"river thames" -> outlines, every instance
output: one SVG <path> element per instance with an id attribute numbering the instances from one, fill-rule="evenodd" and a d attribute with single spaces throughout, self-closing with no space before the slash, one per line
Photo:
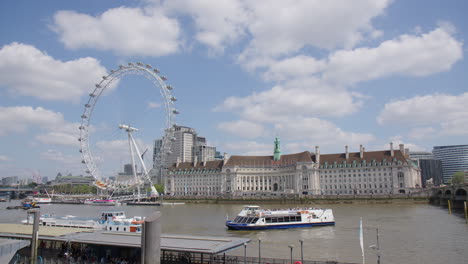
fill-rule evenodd
<path id="1" fill-rule="evenodd" d="M 377 252 L 369 247 L 376 244 L 376 229 L 379 228 L 379 239 L 381 251 L 381 263 L 415 263 L 434 264 L 447 263 L 460 264 L 468 262 L 468 225 L 461 213 L 448 214 L 446 208 L 424 204 L 349 204 L 311 205 L 311 207 L 332 208 L 336 221 L 336 226 L 258 231 L 230 231 L 224 225 L 226 218 L 232 219 L 241 209 L 243 205 L 237 204 L 189 204 L 165 205 L 158 207 L 136 206 L 126 206 L 106 207 L 102 206 L 49 204 L 40 206 L 41 214 L 72 215 L 98 217 L 103 210 L 123 210 L 127 216 L 148 216 L 154 210 L 162 212 L 162 233 L 175 234 L 209 236 L 234 236 L 252 239 L 247 248 L 247 256 L 258 257 L 259 239 L 261 239 L 261 256 L 266 257 L 290 259 L 290 244 L 294 245 L 292 258 L 300 260 L 300 244 L 299 240 L 303 240 L 304 259 L 313 260 L 330 260 L 344 262 L 362 263 L 361 250 L 359 240 L 359 219 L 363 218 L 363 226 L 366 263 L 377 263 Z M 20 204 L 19 200 L 14 200 L 9 203 L 0 203 L 0 223 L 17 223 L 26 218 L 26 210 L 5 210 L 7 206 Z M 281 204 L 267 204 L 263 208 L 282 208 L 305 207 L 305 205 Z M 228 254 L 243 256 L 243 247 Z"/>

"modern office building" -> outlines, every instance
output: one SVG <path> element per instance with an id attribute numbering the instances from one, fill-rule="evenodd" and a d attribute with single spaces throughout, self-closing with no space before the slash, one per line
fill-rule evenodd
<path id="1" fill-rule="evenodd" d="M 202 145 L 198 145 L 193 147 L 193 152 L 194 162 L 196 158 L 197 161 L 210 161 L 215 160 L 215 158 L 216 148 L 212 146 Z"/>
<path id="2" fill-rule="evenodd" d="M 175 126 L 174 140 L 171 144 L 171 153 L 166 157 L 165 167 L 169 167 L 178 162 L 191 162 L 195 160 L 200 161 L 210 161 L 215 159 L 216 148 L 211 146 L 207 146 L 207 141 L 205 137 L 198 136 L 195 129 L 189 127 L 181 126 Z M 153 161 L 155 160 L 157 155 L 160 151 L 162 144 L 162 139 L 157 139 L 159 140 L 155 140 L 153 152 Z"/>
<path id="3" fill-rule="evenodd" d="M 468 170 L 468 145 L 452 145 L 448 146 L 434 146 L 433 150 L 433 154 L 435 159 L 441 160 L 442 164 L 442 168 L 443 184 L 449 184 L 452 177 L 455 172 L 463 172 Z"/>
<path id="4" fill-rule="evenodd" d="M 409 152 L 409 158 L 412 159 L 416 160 L 425 159 L 433 159 L 433 153 L 431 152 Z"/>
<path id="5" fill-rule="evenodd" d="M 426 183 L 431 178 L 434 186 L 439 186 L 444 183 L 443 182 L 442 171 L 442 163 L 440 160 L 432 159 L 419 159 L 418 161 L 419 167 L 421 170 L 421 178 L 422 186 L 427 188 Z"/>
<path id="6" fill-rule="evenodd" d="M 5 186 L 14 186 L 19 184 L 18 176 L 12 176 L 8 177 L 2 178 L 2 185 Z"/>
<path id="7" fill-rule="evenodd" d="M 315 154 L 308 151 L 293 154 L 281 155 L 280 142 L 276 139 L 272 156 L 224 156 L 223 160 L 219 160 L 207 162 L 178 162 L 168 169 L 165 183 L 167 195 L 196 195 L 271 196 L 293 194 L 310 194 L 314 195 L 325 194 L 335 195 L 340 194 L 353 194 L 360 195 L 379 194 L 408 193 L 421 188 L 421 174 L 416 162 L 412 161 L 401 143 L 399 150 L 394 150 L 392 143 L 390 150 L 365 152 L 364 147 L 360 146 L 360 152 L 350 153 L 346 145 L 344 153 L 332 154 L 320 154 L 320 147 L 316 147 Z"/>

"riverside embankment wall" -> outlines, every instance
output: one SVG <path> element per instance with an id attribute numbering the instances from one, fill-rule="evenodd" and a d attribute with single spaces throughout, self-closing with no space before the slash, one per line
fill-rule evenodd
<path id="1" fill-rule="evenodd" d="M 164 201 L 192 203 L 235 204 L 257 203 L 262 204 L 416 204 L 428 204 L 430 201 L 429 196 L 423 195 L 410 194 L 406 195 L 368 195 L 364 196 L 360 195 L 356 195 L 316 196 L 307 196 L 293 197 L 289 196 L 275 197 L 208 197 L 190 196 L 164 197 Z"/>

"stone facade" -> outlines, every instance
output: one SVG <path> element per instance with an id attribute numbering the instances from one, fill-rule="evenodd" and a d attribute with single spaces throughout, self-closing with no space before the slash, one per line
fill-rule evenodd
<path id="1" fill-rule="evenodd" d="M 232 156 L 219 161 L 175 163 L 168 171 L 165 185 L 167 195 L 212 196 L 228 195 L 233 196 L 273 196 L 289 194 L 322 195 L 353 194 L 359 195 L 378 194 L 408 193 L 417 189 L 421 188 L 421 174 L 417 164 L 410 160 L 403 146 L 398 150 L 377 151 L 367 152 L 361 145 L 360 152 L 350 153 L 346 149 L 345 153 L 321 155 L 319 147 L 315 148 L 315 153 L 305 151 L 300 153 L 284 155 L 278 154 L 279 142 L 275 141 L 275 156 Z"/>

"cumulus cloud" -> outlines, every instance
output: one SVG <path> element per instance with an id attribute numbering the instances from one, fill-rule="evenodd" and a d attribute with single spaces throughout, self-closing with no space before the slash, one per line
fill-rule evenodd
<path id="1" fill-rule="evenodd" d="M 248 26 L 252 39 L 248 47 L 240 57 L 242 61 L 258 53 L 268 54 L 274 56 L 298 51 L 306 46 L 311 46 L 326 49 L 332 49 L 338 47 L 352 47 L 363 40 L 366 36 L 375 37 L 382 35 L 381 31 L 376 31 L 370 22 L 373 18 L 382 14 L 391 1 L 387 0 L 332 1 L 286 0 L 276 1 L 246 1 L 247 9 L 252 13 Z"/>
<path id="2" fill-rule="evenodd" d="M 93 88 L 95 80 L 106 73 L 106 69 L 96 59 L 88 57 L 64 62 L 55 59 L 32 46 L 15 42 L 4 46 L 0 50 L 0 86 L 4 86 L 12 96 L 31 96 L 45 100 L 60 100 L 78 102 L 81 96 Z"/>
<path id="3" fill-rule="evenodd" d="M 465 134 L 468 127 L 468 109 L 465 107 L 468 100 L 468 92 L 458 95 L 437 94 L 422 96 L 418 96 L 408 99 L 395 101 L 385 104 L 384 108 L 377 117 L 377 122 L 382 125 L 395 125 L 416 127 L 427 126 L 427 125 L 438 126 L 441 134 L 450 135 L 461 135 Z"/>
<path id="4" fill-rule="evenodd" d="M 334 53 L 329 56 L 327 66 L 323 73 L 324 79 L 330 82 L 339 82 L 345 84 L 350 84 L 362 81 L 375 79 L 393 75 L 416 76 L 425 76 L 451 69 L 452 65 L 463 57 L 462 42 L 456 40 L 452 35 L 452 30 L 446 27 L 439 27 L 428 33 L 420 35 L 403 35 L 395 39 L 382 42 L 377 48 L 360 48 L 352 50 L 341 50 Z"/>
<path id="5" fill-rule="evenodd" d="M 226 150 L 230 153 L 234 153 L 234 155 L 246 155 L 250 156 L 263 155 L 272 155 L 273 151 L 273 145 L 271 144 L 267 144 L 259 143 L 255 141 L 241 141 L 237 142 L 230 142 L 222 144 L 221 147 Z"/>
<path id="6" fill-rule="evenodd" d="M 303 146 L 307 146 L 311 149 L 316 145 L 356 145 L 373 142 L 375 138 L 372 134 L 366 133 L 357 133 L 344 131 L 333 123 L 329 121 L 323 120 L 316 118 L 293 118 L 280 122 L 274 123 L 274 130 L 280 135 L 293 141 L 300 141 Z"/>
<path id="7" fill-rule="evenodd" d="M 9 161 L 10 159 L 8 156 L 4 155 L 0 155 L 0 162 Z"/>
<path id="8" fill-rule="evenodd" d="M 58 11 L 54 16 L 54 23 L 52 27 L 66 47 L 71 49 L 86 48 L 94 48 L 100 50 L 110 50 L 122 55 L 153 56 L 161 56 L 176 53 L 179 49 L 180 26 L 177 21 L 166 16 L 161 8 L 146 8 L 148 9 L 120 7 L 111 9 L 95 17 L 85 14 L 78 13 L 74 11 Z"/>
<path id="9" fill-rule="evenodd" d="M 264 136 L 266 131 L 264 129 L 263 125 L 256 123 L 244 120 L 237 120 L 239 121 L 229 122 L 223 122 L 218 125 L 219 129 L 225 131 L 223 132 L 234 134 L 243 138 L 256 138 L 262 136 Z"/>
<path id="10" fill-rule="evenodd" d="M 165 9 L 173 13 L 185 14 L 191 17 L 195 24 L 196 30 L 194 38 L 199 42 L 211 48 L 214 52 L 219 53 L 223 52 L 225 47 L 236 42 L 245 35 L 246 27 L 248 19 L 248 14 L 243 1 L 221 0 L 216 1 L 204 0 L 200 1 L 178 0 L 164 2 Z"/>
<path id="11" fill-rule="evenodd" d="M 0 136 L 4 136 L 11 133 L 24 132 L 35 127 L 39 134 L 35 138 L 43 143 L 70 146 L 78 146 L 78 141 L 77 141 L 79 132 L 78 128 L 79 124 L 66 122 L 64 119 L 63 114 L 39 107 L 34 108 L 29 106 L 19 106 L 15 107 L 0 107 L 0 122 L 2 125 L 0 128 Z"/>
<path id="12" fill-rule="evenodd" d="M 413 76 L 425 76 L 439 72 L 450 70 L 452 65 L 463 58 L 462 42 L 455 39 L 452 35 L 454 31 L 446 22 L 444 26 L 440 26 L 428 33 L 417 35 L 402 35 L 395 39 L 385 41 L 375 48 L 364 47 L 351 50 L 339 50 L 330 54 L 326 59 L 318 60 L 309 56 L 300 55 L 280 60 L 263 61 L 266 68 L 264 75 L 265 80 L 280 81 L 313 76 L 322 80 L 327 83 L 337 83 L 341 85 L 348 86 L 354 83 L 396 75 Z M 255 66 L 263 66 L 260 62 Z"/>

